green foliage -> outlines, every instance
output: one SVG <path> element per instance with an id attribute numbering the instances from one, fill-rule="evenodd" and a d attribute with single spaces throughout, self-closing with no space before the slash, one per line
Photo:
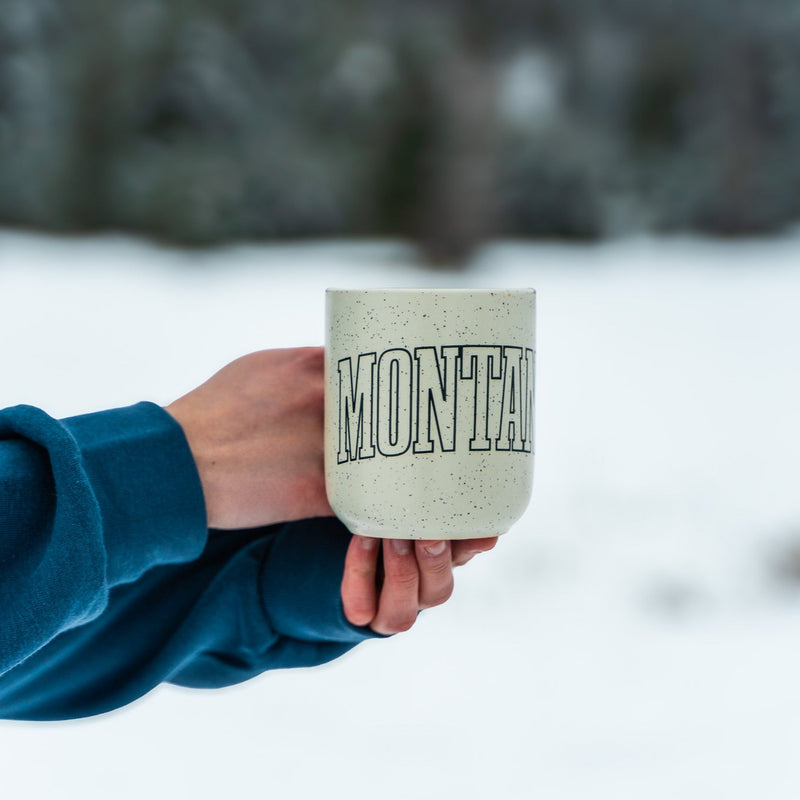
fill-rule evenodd
<path id="1" fill-rule="evenodd" d="M 772 231 L 795 221 L 800 213 L 800 167 L 794 153 L 800 137 L 800 107 L 795 98 L 800 79 L 800 17 L 788 1 L 753 8 L 709 0 L 643 3 L 621 0 L 601 7 L 589 0 L 475 3 L 260 3 L 252 0 L 0 0 L 0 222 L 62 230 L 125 229 L 196 245 L 241 238 L 370 235 L 410 237 L 419 240 L 435 259 L 448 263 L 464 258 L 479 241 L 492 235 L 594 237 L 637 226 L 733 234 Z"/>

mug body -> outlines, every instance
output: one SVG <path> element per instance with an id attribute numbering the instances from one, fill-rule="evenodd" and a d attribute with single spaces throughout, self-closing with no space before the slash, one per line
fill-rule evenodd
<path id="1" fill-rule="evenodd" d="M 326 296 L 325 466 L 328 496 L 333 510 L 353 533 L 384 538 L 429 539 L 475 538 L 503 534 L 522 515 L 530 499 L 533 472 L 534 438 L 535 298 L 533 289 L 400 289 L 328 290 Z"/>

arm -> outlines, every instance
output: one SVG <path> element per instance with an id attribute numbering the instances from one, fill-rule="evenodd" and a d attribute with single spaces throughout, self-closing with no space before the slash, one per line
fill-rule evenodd
<path id="1" fill-rule="evenodd" d="M 134 582 L 114 588 L 103 613 L 90 622 L 63 633 L 19 666 L 0 678 L 0 718 L 39 720 L 67 719 L 106 712 L 136 700 L 164 681 L 195 688 L 214 688 L 244 681 L 269 669 L 313 666 L 332 660 L 373 634 L 346 622 L 338 597 L 342 566 L 350 535 L 336 519 L 328 518 L 211 535 L 202 554 L 192 561 L 155 567 Z"/>
<path id="2" fill-rule="evenodd" d="M 207 536 L 207 522 L 222 527 L 244 527 L 329 513 L 323 487 L 314 498 L 307 487 L 316 485 L 315 460 L 322 452 L 313 446 L 305 459 L 295 459 L 293 473 L 279 454 L 291 449 L 299 432 L 303 446 L 321 435 L 321 423 L 287 400 L 277 412 L 272 398 L 284 396 L 288 377 L 308 393 L 309 369 L 297 369 L 296 358 L 277 356 L 259 370 L 237 363 L 210 385 L 215 392 L 218 383 L 225 402 L 196 391 L 173 405 L 184 416 L 197 413 L 214 447 L 198 451 L 197 468 L 180 424 L 162 409 L 149 403 L 57 422 L 36 408 L 18 407 L 0 411 L 0 676 L 20 664 L 61 633 L 89 622 L 105 612 L 112 587 L 134 581 L 155 565 L 193 560 L 202 552 Z M 271 432 L 268 452 L 252 447 L 260 441 L 250 423 L 254 419 L 264 422 Z M 217 466 L 223 467 L 230 484 L 218 491 Z M 244 378 L 254 370 L 260 379 L 239 390 Z M 200 436 L 201 426 L 191 424 L 192 436 Z M 198 466 L 203 470 L 204 486 L 199 482 Z M 219 423 L 220 408 L 228 423 Z"/>
<path id="3" fill-rule="evenodd" d="M 1 572 L 0 591 L 11 603 L 0 607 L 0 717 L 54 719 L 98 713 L 129 702 L 164 680 L 191 686 L 218 686 L 239 681 L 270 668 L 314 665 L 336 657 L 367 637 L 408 629 L 421 609 L 444 601 L 452 589 L 452 568 L 495 541 L 460 542 L 384 543 L 382 564 L 377 542 L 352 537 L 336 519 L 297 520 L 331 514 L 325 494 L 322 449 L 322 350 L 302 349 L 256 353 L 231 363 L 205 384 L 163 410 L 150 404 L 57 422 L 32 408 L 5 412 L 0 445 L 0 513 L 8 556 L 15 568 Z M 231 530 L 206 536 L 206 525 Z"/>
<path id="4" fill-rule="evenodd" d="M 200 481 L 182 429 L 162 408 L 147 404 L 58 421 L 33 408 L 8 409 L 0 414 L 0 522 L 0 654 L 5 662 L 0 677 L 0 718 L 61 719 L 100 713 L 130 702 L 164 681 L 208 687 L 238 682 L 271 668 L 315 665 L 338 656 L 373 633 L 350 624 L 344 617 L 339 591 L 349 533 L 333 518 L 207 535 L 206 514 Z"/>
<path id="5" fill-rule="evenodd" d="M 202 551 L 206 537 L 202 496 L 199 483 L 179 427 L 159 407 L 146 403 L 60 422 L 33 408 L 23 406 L 0 411 L 0 675 L 17 666 L 61 633 L 95 619 L 104 611 L 112 587 L 135 580 L 154 565 L 190 560 Z"/>

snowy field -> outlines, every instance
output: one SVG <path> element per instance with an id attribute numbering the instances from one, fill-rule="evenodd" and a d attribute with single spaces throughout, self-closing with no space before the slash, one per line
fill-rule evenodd
<path id="1" fill-rule="evenodd" d="M 533 501 L 524 519 L 488 555 L 459 571 L 455 595 L 447 606 L 427 612 L 409 634 L 366 644 L 333 664 L 316 670 L 270 673 L 232 689 L 202 693 L 165 686 L 127 708 L 96 719 L 58 724 L 0 723 L 0 792 L 7 798 L 203 798 L 222 797 L 513 800 L 798 800 L 800 786 L 800 235 L 741 244 L 640 238 L 597 246 L 497 245 L 486 249 L 463 274 L 422 271 L 406 247 L 379 244 L 243 247 L 189 254 L 119 238 L 72 240 L 3 233 L 0 237 L 1 406 L 29 401 L 59 417 L 147 399 L 166 404 L 239 354 L 266 347 L 322 343 L 324 287 L 421 285 L 534 286 L 538 291 L 536 476 Z"/>

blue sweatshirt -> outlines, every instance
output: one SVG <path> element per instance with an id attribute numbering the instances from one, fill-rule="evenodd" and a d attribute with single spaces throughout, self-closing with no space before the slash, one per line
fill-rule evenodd
<path id="1" fill-rule="evenodd" d="M 341 607 L 340 584 L 349 534 L 336 519 L 319 519 L 233 532 L 207 530 L 202 489 L 192 456 L 180 426 L 166 411 L 150 402 L 58 421 L 38 409 L 24 405 L 0 411 L 0 719 L 62 719 L 97 714 L 129 703 L 164 681 L 192 687 L 217 687 L 239 682 L 271 668 L 311 666 L 332 660 L 372 634 L 347 622 Z"/>

